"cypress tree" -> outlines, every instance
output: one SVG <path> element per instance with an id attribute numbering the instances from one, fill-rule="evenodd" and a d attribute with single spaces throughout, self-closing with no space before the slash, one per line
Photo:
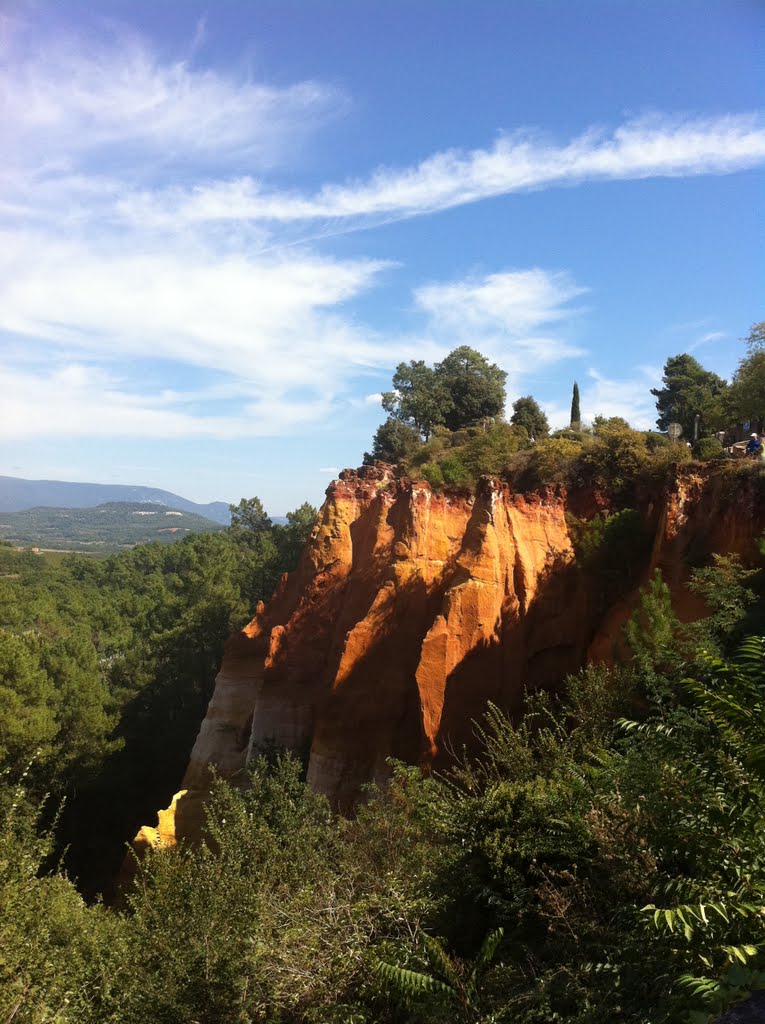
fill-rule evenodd
<path id="1" fill-rule="evenodd" d="M 580 402 L 578 383 L 575 381 L 573 385 L 573 390 L 571 407 L 570 424 L 571 429 L 579 430 L 581 425 Z"/>

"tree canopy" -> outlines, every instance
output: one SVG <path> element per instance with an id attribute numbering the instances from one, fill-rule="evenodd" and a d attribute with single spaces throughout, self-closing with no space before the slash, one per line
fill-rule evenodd
<path id="1" fill-rule="evenodd" d="M 580 397 L 578 383 L 575 381 L 573 385 L 570 418 L 570 423 L 571 429 L 577 430 L 581 427 Z"/>
<path id="2" fill-rule="evenodd" d="M 701 429 L 708 432 L 725 424 L 724 401 L 728 383 L 714 373 L 707 370 L 691 355 L 684 353 L 669 358 L 664 366 L 663 387 L 650 391 L 656 397 L 657 423 L 660 430 L 666 431 L 672 421 L 679 423 L 683 431 L 683 436 L 689 439 L 693 438 L 695 417 L 699 415 Z"/>
<path id="3" fill-rule="evenodd" d="M 382 407 L 396 419 L 413 427 L 427 440 L 437 425 L 444 425 L 450 430 L 457 430 L 500 415 L 504 409 L 506 373 L 481 354 L 468 346 L 460 346 L 433 367 L 428 367 L 422 359 L 399 364 L 392 380 L 393 390 L 382 394 Z"/>
<path id="4" fill-rule="evenodd" d="M 415 360 L 408 363 L 400 363 L 392 379 L 393 391 L 383 393 L 382 400 L 383 408 L 401 422 L 413 425 L 417 431 L 427 439 L 432 432 L 434 427 L 444 422 L 446 411 L 451 408 L 451 399 L 441 379 L 434 368 L 428 367 L 423 360 Z"/>
<path id="5" fill-rule="evenodd" d="M 519 397 L 513 404 L 513 412 L 510 420 L 513 425 L 525 428 L 529 436 L 535 438 L 545 435 L 549 432 L 549 424 L 546 416 L 532 395 Z"/>
<path id="6" fill-rule="evenodd" d="M 505 383 L 507 374 L 495 364 L 491 363 L 481 354 L 468 346 L 461 346 L 449 354 L 435 369 L 436 374 L 450 397 L 450 407 L 444 410 L 444 423 L 451 431 L 477 423 L 486 418 L 493 418 L 502 414 L 506 398 Z"/>
<path id="7" fill-rule="evenodd" d="M 765 322 L 754 324 L 747 339 L 749 354 L 741 360 L 731 382 L 726 403 L 730 418 L 740 423 L 748 421 L 760 432 L 765 425 Z"/>
<path id="8" fill-rule="evenodd" d="M 420 434 L 416 428 L 391 416 L 382 424 L 378 428 L 374 435 L 372 453 L 365 453 L 365 462 L 379 460 L 396 464 L 409 456 L 416 450 L 420 443 Z"/>

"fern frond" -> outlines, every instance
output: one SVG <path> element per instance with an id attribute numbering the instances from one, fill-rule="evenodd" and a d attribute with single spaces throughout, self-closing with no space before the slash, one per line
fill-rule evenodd
<path id="1" fill-rule="evenodd" d="M 373 964 L 373 970 L 385 984 L 388 989 L 400 997 L 407 998 L 415 998 L 424 994 L 438 993 L 454 998 L 455 994 L 453 989 L 449 985 L 430 975 L 395 966 L 379 960 Z"/>
<path id="2" fill-rule="evenodd" d="M 472 967 L 471 974 L 471 978 L 476 977 L 490 964 L 495 955 L 504 933 L 504 929 L 500 927 L 486 935 Z"/>
<path id="3" fill-rule="evenodd" d="M 451 990 L 456 990 L 459 986 L 459 980 L 448 956 L 438 940 L 422 932 L 422 940 L 429 959 L 434 970 L 440 973 L 447 983 Z"/>

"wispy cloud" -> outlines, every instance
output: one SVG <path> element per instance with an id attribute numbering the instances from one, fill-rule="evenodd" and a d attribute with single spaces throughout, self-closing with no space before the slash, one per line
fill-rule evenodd
<path id="1" fill-rule="evenodd" d="M 0 408 L 0 437 L 10 442 L 38 438 L 146 438 L 154 440 L 211 438 L 220 440 L 280 436 L 326 421 L 333 408 L 332 396 L 317 394 L 295 401 L 283 396 L 259 396 L 252 392 L 249 401 L 231 401 L 223 412 L 218 407 L 206 408 L 197 394 L 150 392 L 136 380 L 124 380 L 90 364 L 65 363 L 34 372 L 24 368 L 0 365 L 0 387 L 6 396 Z"/>
<path id="2" fill-rule="evenodd" d="M 687 351 L 690 353 L 707 344 L 722 340 L 730 335 L 724 331 L 708 331 L 699 337 L 687 347 Z"/>
<path id="3" fill-rule="evenodd" d="M 151 156 L 161 171 L 181 161 L 213 159 L 217 167 L 243 158 L 262 167 L 271 167 L 295 149 L 295 143 L 348 102 L 335 87 L 309 80 L 279 88 L 211 70 L 198 70 L 185 61 L 162 61 L 142 37 L 121 28 L 107 37 L 57 39 L 54 43 L 38 44 L 18 55 L 11 40 L 5 43 L 3 69 L 0 73 L 0 137 L 6 157 L 25 166 L 41 160 L 43 176 L 66 169 L 73 161 L 108 160 L 110 152 L 119 150 L 119 165 L 135 167 Z"/>
<path id="4" fill-rule="evenodd" d="M 417 306 L 427 314 L 432 335 L 447 341 L 450 347 L 457 344 L 472 344 L 499 361 L 512 373 L 527 375 L 531 369 L 584 353 L 581 348 L 567 340 L 568 330 L 562 329 L 562 321 L 574 321 L 579 311 L 569 303 L 589 290 L 577 284 L 569 274 L 535 268 L 528 270 L 513 270 L 449 282 L 429 284 L 415 291 Z"/>
<path id="5" fill-rule="evenodd" d="M 289 222 L 323 219 L 355 220 L 411 217 L 510 193 L 590 181 L 728 173 L 760 165 L 765 161 L 765 125 L 756 114 L 680 119 L 658 114 L 625 123 L 611 132 L 591 128 L 565 145 L 554 145 L 529 132 L 502 137 L 490 148 L 465 152 L 457 149 L 436 153 L 412 167 L 379 169 L 366 180 L 326 185 L 312 195 L 273 190 L 250 176 L 184 189 L 129 195 L 120 203 L 119 212 L 129 220 L 161 225 L 171 218 L 184 223 L 226 220 Z"/>
<path id="6" fill-rule="evenodd" d="M 307 254 L 267 262 L 241 254 L 227 258 L 201 246 L 185 250 L 179 246 L 123 252 L 101 244 L 54 240 L 41 233 L 0 233 L 0 328 L 15 335 L 45 340 L 69 351 L 75 349 L 107 359 L 134 357 L 172 360 L 227 372 L 269 386 L 325 386 L 339 372 L 380 364 L 382 345 L 337 313 L 337 308 L 370 286 L 384 265 L 370 261 L 338 261 Z"/>
<path id="7" fill-rule="evenodd" d="M 635 367 L 629 378 L 610 378 L 593 368 L 588 370 L 586 379 L 580 382 L 580 396 L 583 422 L 591 423 L 597 415 L 623 417 L 636 429 L 656 429 L 656 415 L 655 400 L 650 393 L 651 388 L 659 385 L 661 378 L 661 368 L 643 365 Z M 549 403 L 544 405 L 552 426 L 556 428 L 566 427 L 569 423 L 570 409 L 568 405 Z"/>
<path id="8" fill-rule="evenodd" d="M 195 67 L 193 54 L 205 35 L 201 25 L 185 59 L 164 60 L 140 36 L 114 28 L 108 37 L 18 43 L 18 25 L 0 35 L 0 324 L 4 342 L 2 436 L 246 437 L 286 433 L 329 421 L 342 402 L 362 413 L 380 397 L 348 402 L 351 386 L 375 372 L 365 391 L 380 387 L 379 375 L 404 358 L 440 359 L 455 343 L 475 344 L 521 379 L 530 369 L 581 354 L 572 324 L 586 289 L 567 274 L 539 269 L 515 269 L 422 285 L 413 292 L 418 326 L 383 335 L 354 314 L 352 303 L 394 271 L 381 259 L 330 257 L 294 240 L 441 210 L 509 193 L 594 181 L 737 171 L 765 161 L 765 130 L 759 118 L 741 115 L 676 120 L 660 116 L 626 123 L 612 131 L 590 130 L 561 144 L 531 132 L 504 136 L 484 149 L 437 152 L 410 166 L 383 167 L 361 178 L 300 191 L 284 186 L 277 171 L 303 153 L 313 131 L 348 108 L 349 98 L 323 82 L 300 81 L 278 87 L 244 75 Z M 589 389 L 597 412 L 626 407 L 629 385 L 594 377 Z M 178 381 L 205 372 L 212 378 L 208 387 L 185 386 Z M 161 382 L 149 387 L 147 366 Z"/>

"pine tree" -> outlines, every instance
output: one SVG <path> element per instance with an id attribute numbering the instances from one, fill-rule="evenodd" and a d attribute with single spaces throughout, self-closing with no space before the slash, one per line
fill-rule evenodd
<path id="1" fill-rule="evenodd" d="M 571 406 L 570 427 L 574 430 L 579 430 L 581 425 L 580 402 L 578 383 L 575 381 L 573 385 L 572 402 Z"/>

